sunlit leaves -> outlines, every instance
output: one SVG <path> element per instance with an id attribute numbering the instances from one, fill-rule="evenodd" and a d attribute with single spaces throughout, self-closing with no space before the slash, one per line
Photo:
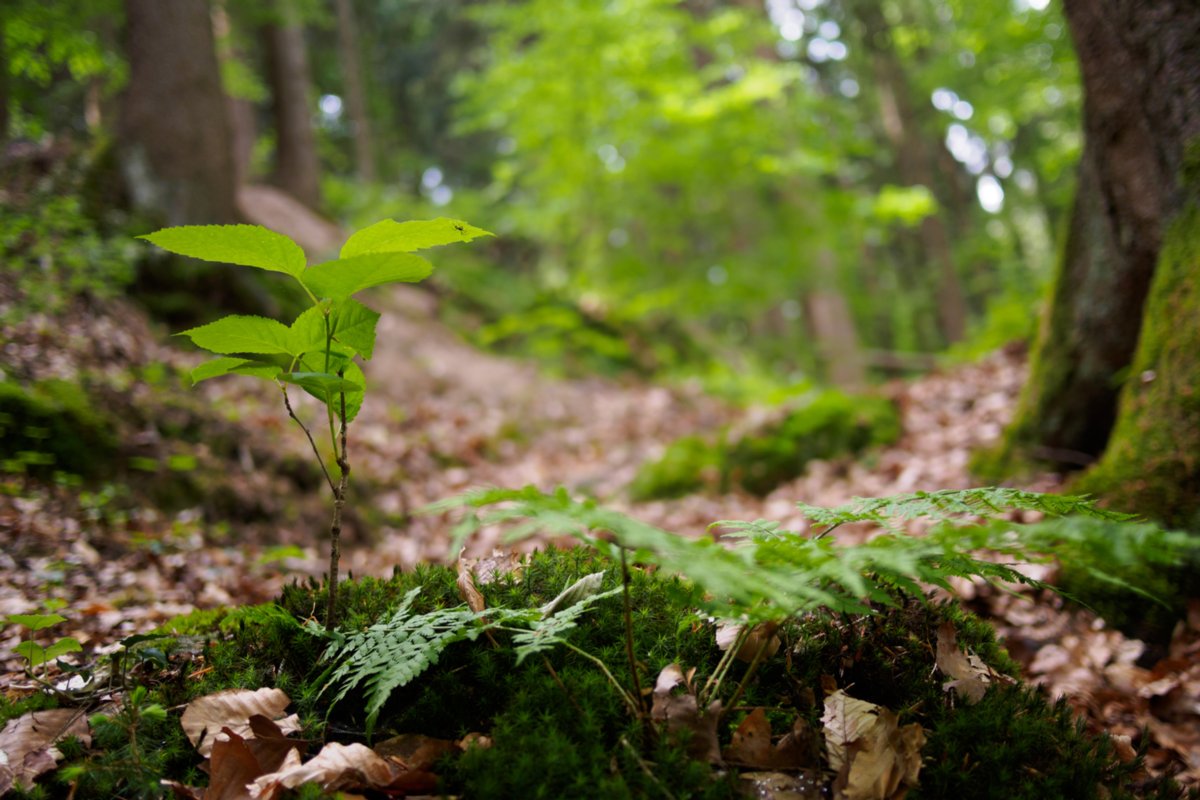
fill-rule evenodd
<path id="1" fill-rule="evenodd" d="M 203 260 L 247 266 L 288 274 L 298 278 L 307 264 L 304 251 L 288 237 L 255 225 L 196 225 L 168 228 L 140 237 L 170 252 Z"/>
<path id="2" fill-rule="evenodd" d="M 193 385 L 205 380 L 231 374 L 239 374 L 271 379 L 282 372 L 282 367 L 264 362 L 241 358 L 225 357 L 204 362 L 191 371 L 190 376 Z"/>
<path id="3" fill-rule="evenodd" d="M 376 328 L 380 314 L 352 299 L 347 299 L 332 311 L 331 320 L 334 337 L 338 342 L 352 348 L 368 361 L 372 357 L 376 338 Z"/>
<path id="4" fill-rule="evenodd" d="M 208 324 L 182 332 L 178 335 L 188 336 L 197 346 L 218 354 L 252 353 L 257 354 L 295 354 L 292 344 L 292 336 L 289 328 L 276 320 L 250 315 L 231 315 Z"/>
<path id="5" fill-rule="evenodd" d="M 305 271 L 301 278 L 302 283 L 317 296 L 342 299 L 368 288 L 393 282 L 417 282 L 429 276 L 433 266 L 424 258 L 401 252 L 383 252 L 359 255 L 318 264 Z"/>
<path id="6" fill-rule="evenodd" d="M 443 217 L 431 220 L 415 220 L 403 222 L 384 220 L 367 227 L 352 235 L 342 248 L 340 255 L 343 259 L 370 253 L 387 252 L 410 252 L 453 243 L 468 242 L 479 237 L 494 235 L 489 232 L 462 221 Z"/>

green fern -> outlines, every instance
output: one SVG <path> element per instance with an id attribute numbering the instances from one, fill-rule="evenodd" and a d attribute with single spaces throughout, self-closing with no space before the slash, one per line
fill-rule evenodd
<path id="1" fill-rule="evenodd" d="M 1124 517 L 1097 508 L 1086 498 L 1063 497 L 1002 488 L 920 493 L 875 499 L 860 499 L 831 510 L 800 504 L 800 509 L 824 530 L 814 537 L 786 530 L 770 520 L 714 522 L 727 538 L 739 540 L 730 548 L 711 538 L 691 539 L 678 536 L 586 500 L 575 500 L 562 488 L 549 494 L 528 486 L 518 490 L 486 489 L 438 504 L 433 511 L 465 506 L 469 511 L 458 532 L 468 534 L 484 524 L 509 524 L 508 542 L 540 534 L 570 536 L 616 558 L 621 547 L 633 551 L 635 560 L 684 575 L 706 591 L 708 610 L 720 616 L 774 619 L 821 608 L 836 613 L 868 613 L 872 604 L 894 604 L 896 590 L 920 596 L 923 584 L 948 587 L 951 577 L 972 577 L 1042 586 L 1010 565 L 974 554 L 983 550 L 1022 562 L 1042 560 L 1052 549 L 1040 549 L 1038 539 L 1022 540 L 1020 535 L 979 527 L 960 528 L 952 524 L 997 517 L 1014 510 L 1033 510 L 1052 515 L 1071 513 L 1115 520 Z M 862 545 L 841 545 L 823 534 L 848 522 L 870 522 L 886 532 Z M 910 536 L 894 521 L 922 517 L 942 523 L 925 536 Z"/>
<path id="2" fill-rule="evenodd" d="M 332 687 L 338 687 L 330 703 L 331 709 L 357 687 L 362 687 L 366 697 L 366 734 L 372 736 L 378 717 L 393 692 L 410 683 L 435 664 L 446 647 L 461 641 L 473 641 L 486 631 L 494 629 L 512 632 L 518 664 L 530 655 L 541 653 L 566 642 L 565 634 L 578 625 L 579 618 L 596 602 L 621 591 L 620 587 L 594 594 L 588 589 L 572 594 L 564 607 L 546 610 L 493 608 L 478 612 L 463 606 L 414 615 L 412 607 L 420 591 L 419 587 L 408 592 L 397 610 L 390 619 L 349 635 L 325 629 L 312 621 L 305 627 L 311 634 L 331 640 L 320 660 L 334 664 L 322 677 L 321 695 Z"/>

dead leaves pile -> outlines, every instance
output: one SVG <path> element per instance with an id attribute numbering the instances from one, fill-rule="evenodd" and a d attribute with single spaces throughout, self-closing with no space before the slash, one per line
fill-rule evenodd
<path id="1" fill-rule="evenodd" d="M 378 791 L 404 795 L 436 791 L 438 778 L 432 767 L 442 758 L 462 752 L 468 744 L 486 747 L 487 739 L 478 735 L 456 742 L 418 735 L 401 735 L 381 742 L 371 748 L 361 744 L 326 743 L 311 759 L 303 758 L 313 742 L 290 737 L 301 729 L 297 715 L 283 716 L 291 700 L 280 689 L 228 690 L 194 700 L 185 710 L 180 724 L 199 753 L 208 758 L 209 786 L 205 790 L 172 782 L 164 782 L 181 800 L 275 800 L 288 790 L 309 784 L 319 785 L 324 791 L 348 793 Z"/>

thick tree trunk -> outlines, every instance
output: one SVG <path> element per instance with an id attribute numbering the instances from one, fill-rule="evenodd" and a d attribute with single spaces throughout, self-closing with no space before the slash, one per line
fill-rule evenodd
<path id="1" fill-rule="evenodd" d="M 866 368 L 855 324 L 845 297 L 838 288 L 837 273 L 833 253 L 825 248 L 817 256 L 817 279 L 814 283 L 818 288 L 808 293 L 806 302 L 811 328 L 824 365 L 825 377 L 836 386 L 848 392 L 862 391 L 866 384 Z"/>
<path id="2" fill-rule="evenodd" d="M 126 0 L 126 49 L 129 60 L 129 81 L 121 103 L 118 141 L 123 171 L 136 206 L 165 215 L 167 224 L 236 222 L 234 174 L 230 137 L 207 2 L 203 0 Z"/>
<path id="3" fill-rule="evenodd" d="M 1102 460 L 1079 481 L 1073 490 L 1095 493 L 1121 509 L 1144 515 L 1168 526 L 1200 532 L 1200 323 L 1200 203 L 1193 200 L 1168 230 L 1147 303 L 1144 324 L 1133 368 L 1121 394 L 1118 421 Z"/>
<path id="4" fill-rule="evenodd" d="M 313 109 L 310 100 L 311 80 L 304 33 L 291 0 L 282 0 L 277 5 L 282 18 L 280 22 L 263 27 L 263 35 L 267 56 L 269 83 L 272 91 L 276 138 L 275 165 L 273 182 L 313 209 L 321 206 L 319 179 L 320 172 L 312 120 Z"/>
<path id="5" fill-rule="evenodd" d="M 1050 303 L 1032 358 L 1031 377 L 1000 455 L 1002 469 L 1016 457 L 1030 457 L 1070 468 L 1087 464 L 1103 452 L 1115 419 L 1120 376 L 1130 366 L 1143 324 L 1143 309 L 1158 258 L 1165 224 L 1182 207 L 1181 169 L 1189 141 L 1200 135 L 1200 6 L 1192 0 L 1108 0 L 1065 0 L 1065 10 L 1078 53 L 1084 89 L 1085 143 L 1074 207 Z"/>
<path id="6" fill-rule="evenodd" d="M 335 0 L 338 28 L 338 46 L 342 71 L 347 113 L 353 135 L 356 170 L 359 178 L 365 182 L 374 181 L 377 177 L 366 97 L 361 67 L 358 31 L 352 0 Z"/>

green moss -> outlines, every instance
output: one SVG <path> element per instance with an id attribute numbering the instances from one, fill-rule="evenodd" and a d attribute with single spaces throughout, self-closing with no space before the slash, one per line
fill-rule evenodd
<path id="1" fill-rule="evenodd" d="M 767 494 L 779 485 L 802 474 L 810 461 L 856 455 L 871 447 L 889 444 L 897 440 L 901 433 L 899 414 L 890 400 L 872 396 L 851 396 L 831 391 L 823 393 L 772 422 L 731 441 L 726 434 L 711 440 L 696 436 L 684 437 L 671 444 L 659 459 L 644 464 L 630 486 L 631 497 L 637 501 L 681 496 L 707 488 L 726 492 L 735 486 L 760 496 Z"/>
<path id="2" fill-rule="evenodd" d="M 3 470 L 47 475 L 56 470 L 91 477 L 97 476 L 109 470 L 117 452 L 117 442 L 113 434 L 114 424 L 97 411 L 84 389 L 75 383 L 61 380 L 42 381 L 26 386 L 9 380 L 0 381 L 0 450 L 6 454 Z"/>
<path id="3" fill-rule="evenodd" d="M 1114 507 L 1143 515 L 1170 527 L 1200 532 L 1200 327 L 1195 323 L 1200 314 L 1200 204 L 1193 202 L 1174 220 L 1167 232 L 1151 288 L 1136 358 L 1121 395 L 1118 421 L 1103 459 L 1076 483 L 1073 490 L 1093 493 L 1108 500 Z"/>

